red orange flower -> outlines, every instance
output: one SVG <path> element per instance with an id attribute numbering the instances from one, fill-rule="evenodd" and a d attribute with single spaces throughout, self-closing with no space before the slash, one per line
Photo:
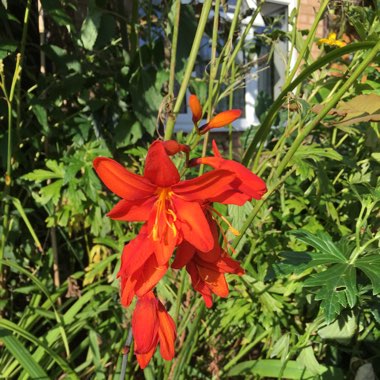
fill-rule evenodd
<path id="1" fill-rule="evenodd" d="M 145 368 L 149 362 L 155 351 L 158 343 L 160 344 L 160 353 L 164 360 L 172 360 L 174 356 L 174 345 L 176 337 L 176 330 L 174 321 L 165 309 L 162 303 L 156 299 L 151 291 L 144 296 L 138 299 L 132 318 L 132 330 L 135 342 L 135 353 L 141 368 Z"/>
<path id="2" fill-rule="evenodd" d="M 212 129 L 219 128 L 223 127 L 228 125 L 240 117 L 241 113 L 241 111 L 237 109 L 231 109 L 233 110 L 224 111 L 218 114 L 214 117 L 207 123 L 200 127 L 199 130 L 201 134 L 205 134 L 207 132 Z"/>
<path id="3" fill-rule="evenodd" d="M 233 172 L 235 177 L 231 185 L 233 189 L 226 193 L 224 201 L 219 201 L 220 203 L 241 205 L 252 198 L 257 200 L 261 199 L 267 190 L 266 184 L 263 180 L 241 164 L 232 160 L 224 159 L 221 155 L 217 147 L 215 140 L 213 140 L 212 144 L 214 156 L 212 157 L 204 157 L 191 160 L 189 164 L 191 166 L 202 164 L 208 165 L 216 169 L 224 169 Z"/>
<path id="4" fill-rule="evenodd" d="M 231 109 L 233 110 L 224 111 L 218 114 L 214 117 L 207 123 L 198 128 L 198 134 L 203 134 L 207 133 L 210 129 L 220 128 L 228 125 L 240 117 L 241 111 L 237 109 Z M 197 96 L 192 94 L 189 98 L 189 105 L 192 112 L 192 119 L 195 126 L 197 127 L 197 125 L 202 116 L 203 110 L 202 112 L 202 107 Z"/>
<path id="5" fill-rule="evenodd" d="M 206 218 L 199 202 L 207 199 L 211 201 L 224 200 L 226 192 L 232 190 L 230 184 L 233 179 L 232 172 L 224 170 L 214 170 L 194 179 L 181 181 L 178 171 L 168 156 L 163 141 L 156 140 L 149 148 L 143 176 L 132 173 L 112 159 L 101 157 L 94 159 L 94 167 L 98 175 L 109 189 L 122 198 L 107 215 L 115 220 L 134 221 L 141 221 L 146 222 L 147 237 L 152 241 L 157 263 L 160 267 L 167 263 L 175 247 L 184 239 L 191 241 L 193 245 L 203 252 L 213 249 L 213 241 Z"/>
<path id="6" fill-rule="evenodd" d="M 193 287 L 197 291 L 203 296 L 205 303 L 209 309 L 212 305 L 212 293 L 222 298 L 227 297 L 229 293 L 228 285 L 225 278 L 225 273 L 231 273 L 241 275 L 245 273 L 238 262 L 229 257 L 227 253 L 219 246 L 211 252 L 204 253 L 195 249 L 192 245 L 187 242 L 183 242 L 178 248 L 176 253 L 176 257 L 172 264 L 172 268 L 179 269 L 186 265 L 186 269 L 190 275 Z"/>

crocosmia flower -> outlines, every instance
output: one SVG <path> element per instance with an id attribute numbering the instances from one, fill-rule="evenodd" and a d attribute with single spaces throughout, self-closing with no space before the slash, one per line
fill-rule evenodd
<path id="1" fill-rule="evenodd" d="M 231 171 L 221 170 L 214 170 L 194 179 L 181 181 L 178 171 L 169 157 L 162 141 L 157 140 L 149 148 L 145 163 L 144 175 L 140 176 L 129 171 L 112 159 L 101 157 L 94 159 L 94 167 L 98 175 L 107 187 L 122 199 L 107 215 L 111 218 L 117 220 L 146 222 L 147 237 L 151 240 L 158 265 L 166 265 L 172 254 L 175 246 L 179 244 L 183 238 L 191 242 L 200 250 L 206 252 L 213 248 L 213 240 L 203 211 L 199 203 L 205 199 L 213 201 L 223 200 L 227 191 L 233 189 L 229 186 L 233 179 Z"/>
<path id="2" fill-rule="evenodd" d="M 239 275 L 245 273 L 239 263 L 228 256 L 232 250 L 221 225 L 227 224 L 228 229 L 235 235 L 239 234 L 222 214 L 214 208 L 214 203 L 241 205 L 245 202 L 254 199 L 260 199 L 266 191 L 265 183 L 257 176 L 236 161 L 223 159 L 214 141 L 213 146 L 214 156 L 193 159 L 189 161 L 190 148 L 173 140 L 166 141 L 156 140 L 150 146 L 147 153 L 143 175 L 135 174 L 110 158 L 99 157 L 94 160 L 95 171 L 106 186 L 121 199 L 107 215 L 115 220 L 143 223 L 138 235 L 125 246 L 122 253 L 119 273 L 122 305 L 128 307 L 136 297 L 136 305 L 132 318 L 132 331 L 135 342 L 135 353 L 141 368 L 146 368 L 159 343 L 161 356 L 166 360 L 173 359 L 176 334 L 175 324 L 162 303 L 153 295 L 154 288 L 169 269 L 171 257 L 175 254 L 171 267 L 177 269 L 184 267 L 190 275 L 193 288 L 202 295 L 207 307 L 212 307 L 213 296 L 226 297 L 229 291 L 225 275 L 229 273 Z M 240 111 L 234 110 L 223 112 L 217 115 L 207 124 L 198 129 L 197 124 L 202 116 L 202 108 L 195 95 L 189 98 L 197 133 L 202 134 L 213 128 L 218 128 L 231 122 L 240 116 Z M 210 171 L 193 179 L 181 180 L 179 172 L 170 157 L 177 154 L 185 154 L 187 167 L 204 164 L 210 167 Z M 219 244 L 219 234 L 223 237 L 223 245 Z"/>
<path id="3" fill-rule="evenodd" d="M 241 111 L 237 109 L 231 109 L 233 110 L 224 111 L 218 114 L 214 117 L 207 123 L 196 129 L 199 134 L 206 134 L 210 129 L 220 128 L 228 125 L 237 119 L 241 116 Z M 192 119 L 195 126 L 197 125 L 202 116 L 203 110 L 202 112 L 202 107 L 196 95 L 192 94 L 189 98 L 189 105 L 192 112 Z"/>
<path id="4" fill-rule="evenodd" d="M 138 299 L 132 318 L 132 330 L 135 342 L 135 353 L 141 368 L 145 368 L 149 362 L 155 351 L 159 342 L 160 345 L 160 353 L 163 359 L 168 360 L 172 360 L 174 356 L 174 344 L 176 336 L 176 330 L 174 321 L 168 313 L 162 303 L 156 299 L 153 293 L 149 292 L 144 296 Z"/>
<path id="5" fill-rule="evenodd" d="M 202 164 L 208 165 L 216 169 L 222 169 L 230 171 L 234 173 L 234 180 L 230 185 L 233 189 L 226 194 L 225 195 L 225 199 L 220 203 L 240 205 L 253 198 L 257 200 L 261 199 L 268 189 L 264 181 L 241 164 L 232 160 L 224 159 L 221 155 L 217 147 L 215 140 L 213 140 L 212 145 L 214 156 L 212 157 L 204 157 L 191 160 L 189 164 L 191 166 Z"/>
<path id="6" fill-rule="evenodd" d="M 192 120 L 195 125 L 197 124 L 202 117 L 202 107 L 196 95 L 192 94 L 191 94 L 189 98 L 189 105 L 192 112 Z"/>

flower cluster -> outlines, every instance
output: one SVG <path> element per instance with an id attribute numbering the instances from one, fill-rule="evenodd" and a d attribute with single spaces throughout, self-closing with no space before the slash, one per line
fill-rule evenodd
<path id="1" fill-rule="evenodd" d="M 137 301 L 132 320 L 132 330 L 135 342 L 135 354 L 142 369 L 147 365 L 159 342 L 161 356 L 166 360 L 171 360 L 174 356 L 174 345 L 176 336 L 175 323 L 161 302 L 155 297 L 153 290 L 169 268 L 178 269 L 185 267 L 190 276 L 194 290 L 201 294 L 207 307 L 212 307 L 212 294 L 225 298 L 229 291 L 225 277 L 225 273 L 243 274 L 244 272 L 239 263 L 231 258 L 228 252 L 228 242 L 221 228 L 221 221 L 226 222 L 233 233 L 238 234 L 223 216 L 213 207 L 214 203 L 241 205 L 252 199 L 259 199 L 266 193 L 266 186 L 262 179 L 237 162 L 223 158 L 213 141 L 213 156 L 193 159 L 187 162 L 190 167 L 202 164 L 212 167 L 210 171 L 193 179 L 181 180 L 179 172 L 170 157 L 182 151 L 189 157 L 190 148 L 173 140 L 167 141 L 156 140 L 149 146 L 143 176 L 133 173 L 112 159 L 100 156 L 94 160 L 94 168 L 105 185 L 121 199 L 107 215 L 116 220 L 143 223 L 139 234 L 125 246 L 121 259 L 121 267 L 119 273 L 121 288 L 121 302 L 123 306 L 128 307 L 136 296 Z M 219 126 L 228 124 L 237 114 L 235 109 L 218 115 L 207 124 L 199 129 L 203 131 Z M 194 124 L 198 123 L 203 112 L 197 98 L 192 98 L 191 104 Z M 219 235 L 220 231 L 225 240 L 224 248 L 219 243 Z"/>

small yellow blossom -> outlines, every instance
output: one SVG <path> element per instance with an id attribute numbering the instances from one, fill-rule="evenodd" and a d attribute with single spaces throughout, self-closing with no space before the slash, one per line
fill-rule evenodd
<path id="1" fill-rule="evenodd" d="M 318 45 L 325 44 L 332 46 L 342 47 L 346 45 L 347 44 L 343 41 L 339 40 L 336 39 L 337 36 L 336 33 L 333 32 L 329 34 L 327 38 L 323 38 L 318 40 Z"/>

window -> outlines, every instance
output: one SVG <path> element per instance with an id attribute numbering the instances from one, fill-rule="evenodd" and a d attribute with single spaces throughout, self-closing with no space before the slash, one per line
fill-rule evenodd
<path id="1" fill-rule="evenodd" d="M 260 34 L 270 32 L 270 26 L 275 22 L 276 28 L 284 31 L 288 31 L 288 19 L 289 9 L 294 6 L 293 0 L 278 0 L 265 3 L 245 41 L 244 48 L 237 58 L 238 64 L 247 64 L 254 63 L 240 80 L 238 87 L 234 92 L 232 108 L 237 108 L 243 110 L 242 117 L 233 123 L 234 129 L 242 131 L 253 125 L 259 124 L 259 117 L 278 94 L 284 81 L 286 62 L 288 51 L 287 43 L 283 41 L 278 41 L 273 48 L 273 54 L 269 55 L 270 48 L 264 44 L 265 38 L 260 38 Z M 211 42 L 209 37 L 205 36 L 202 41 L 198 59 L 193 75 L 197 78 L 203 78 L 209 62 L 211 53 Z M 177 116 L 176 130 L 192 131 L 191 112 L 188 106 L 188 92 L 182 113 Z M 255 1 L 243 1 L 241 15 L 249 15 L 242 20 L 242 31 L 249 20 L 251 14 L 255 9 Z M 221 11 L 221 18 L 227 23 L 232 21 L 235 6 L 233 1 L 229 1 L 227 11 Z M 225 97 L 219 102 L 216 112 L 229 109 L 229 98 Z M 222 32 L 217 43 L 222 47 L 224 34 Z"/>

